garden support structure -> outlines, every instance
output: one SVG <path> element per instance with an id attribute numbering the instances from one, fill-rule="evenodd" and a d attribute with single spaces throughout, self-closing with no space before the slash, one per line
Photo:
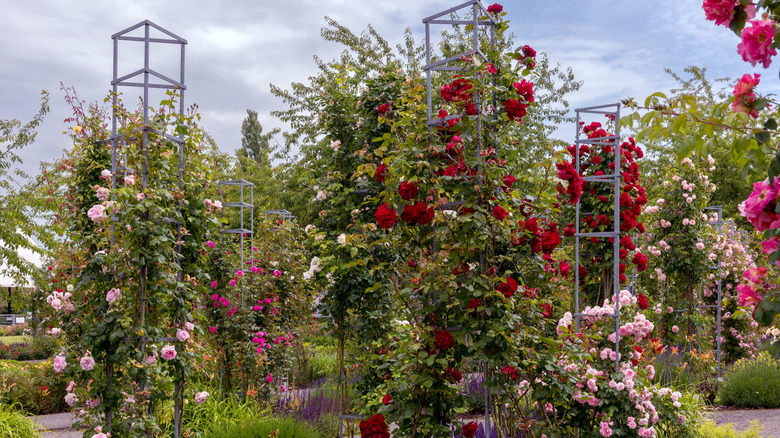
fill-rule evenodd
<path id="1" fill-rule="evenodd" d="M 149 131 L 159 135 L 178 145 L 179 189 L 183 187 L 184 139 L 156 130 L 150 126 L 149 101 L 150 89 L 175 90 L 179 95 L 179 114 L 184 114 L 185 70 L 185 52 L 186 40 L 148 20 L 145 20 L 111 36 L 113 43 L 112 116 L 112 135 L 106 140 L 111 146 L 112 191 L 117 189 L 117 175 L 127 176 L 126 158 L 117 157 L 117 147 L 128 139 L 122 134 L 118 133 L 117 116 L 119 87 L 142 88 L 143 128 L 133 134 L 140 136 L 145 151 L 149 141 Z M 179 45 L 179 80 L 166 76 L 153 69 L 150 62 L 152 43 L 159 44 Z M 119 41 L 143 43 L 143 66 L 129 74 L 119 77 Z M 183 373 L 175 375 L 174 394 L 174 438 L 180 437 L 180 426 L 183 410 L 184 378 Z M 140 267 L 140 286 L 137 292 L 140 305 L 137 311 L 139 326 L 142 330 L 146 323 L 145 315 L 146 271 Z M 142 192 L 146 191 L 150 177 L 145 153 L 141 178 Z M 143 355 L 148 338 L 139 335 L 138 339 L 124 338 L 122 342 L 137 342 L 139 350 Z M 172 218 L 164 218 L 163 221 L 176 227 L 177 241 L 180 242 L 182 237 L 182 224 Z M 109 388 L 113 384 L 114 364 L 107 358 L 105 365 Z M 108 434 L 113 431 L 113 413 L 110 407 L 105 412 Z M 154 341 L 177 342 L 177 338 L 162 338 Z M 138 29 L 143 29 L 143 37 L 130 35 Z M 152 30 L 162 33 L 164 37 L 151 37 Z M 183 274 L 180 268 L 177 273 L 177 281 L 181 283 Z M 175 251 L 181 255 L 181 243 L 177 243 Z M 116 222 L 116 218 L 112 216 L 112 222 Z M 180 210 L 183 201 L 179 201 Z M 116 226 L 112 223 L 113 232 Z"/>
<path id="2" fill-rule="evenodd" d="M 700 300 L 699 309 L 706 308 L 716 308 L 716 314 L 716 375 L 717 379 L 721 380 L 721 368 L 722 346 L 721 340 L 722 322 L 722 290 L 721 267 L 720 255 L 715 266 L 709 266 L 709 269 L 716 271 L 717 279 L 717 303 L 713 305 L 706 305 L 702 303 L 702 297 L 700 296 Z M 713 224 L 717 226 L 719 238 L 723 233 L 723 226 L 724 222 L 722 216 L 722 206 L 712 206 L 703 208 L 707 210 L 717 211 L 718 220 Z M 733 238 L 733 233 L 729 233 L 730 238 Z"/>
<path id="3" fill-rule="evenodd" d="M 620 258 L 620 185 L 622 176 L 616 164 L 611 175 L 601 175 L 583 176 L 583 181 L 591 183 L 613 184 L 613 231 L 599 232 L 580 232 L 581 215 L 587 216 L 590 212 L 581 212 L 581 197 L 575 207 L 575 262 L 574 273 L 575 293 L 574 312 L 576 332 L 580 332 L 581 318 L 589 315 L 580 311 L 580 260 L 581 238 L 613 238 L 612 296 L 615 302 L 615 314 L 604 316 L 615 318 L 615 351 L 619 352 L 620 334 L 620 302 L 619 298 L 620 288 L 619 264 Z M 579 152 L 581 145 L 594 145 L 611 146 L 614 150 L 614 163 L 620 163 L 621 141 L 620 137 L 619 124 L 615 125 L 615 135 L 586 139 L 581 138 L 581 124 L 582 114 L 595 114 L 605 116 L 609 116 L 615 120 L 620 120 L 620 103 L 575 109 L 576 123 L 575 157 L 577 173 L 582 174 L 580 154 Z M 618 373 L 620 358 L 618 354 L 615 361 L 615 369 Z"/>
<path id="4" fill-rule="evenodd" d="M 254 254 L 252 249 L 254 246 L 254 184 L 242 179 L 219 182 L 220 192 L 220 198 L 223 202 L 223 208 L 232 208 L 238 210 L 239 218 L 236 228 L 222 229 L 220 233 L 220 238 L 223 239 L 225 234 L 230 235 L 237 235 L 239 240 L 239 253 L 240 261 L 237 270 L 244 269 L 246 252 L 245 249 L 246 243 L 245 239 L 249 238 L 249 243 L 250 247 L 249 254 L 254 266 Z M 241 390 L 239 397 L 243 400 L 245 396 L 248 385 L 242 371 L 241 382 Z M 240 283 L 240 307 L 243 312 L 244 306 L 244 284 L 242 280 Z M 238 194 L 238 200 L 232 200 L 231 193 L 225 193 L 229 188 L 237 188 Z M 220 365 L 220 384 L 222 386 L 224 371 Z M 247 211 L 249 215 L 248 221 L 245 220 Z M 247 187 L 249 189 L 248 198 L 246 192 Z"/>
<path id="5" fill-rule="evenodd" d="M 485 29 L 489 34 L 491 48 L 496 44 L 495 19 L 479 0 L 471 0 L 423 19 L 425 30 L 426 64 L 424 68 L 426 76 L 427 112 L 427 124 L 429 132 L 429 141 L 432 145 L 434 138 L 434 128 L 445 125 L 448 121 L 457 118 L 462 118 L 466 114 L 456 114 L 441 118 L 435 118 L 433 114 L 433 72 L 457 72 L 466 71 L 465 67 L 451 63 L 458 62 L 465 57 L 480 57 L 483 62 L 487 62 L 488 58 L 481 49 L 480 30 Z M 431 39 L 431 25 L 460 25 L 471 26 L 472 35 L 471 44 L 471 50 L 438 60 L 433 59 Z M 484 396 L 484 430 L 486 436 L 490 436 L 490 388 L 487 382 L 489 371 L 489 364 L 485 361 L 482 365 Z M 485 126 L 483 119 L 485 115 L 481 112 L 482 100 L 480 93 L 475 93 L 474 104 L 477 110 L 476 127 L 477 148 L 475 152 L 477 157 L 481 157 L 483 133 Z M 457 201 L 443 206 L 442 210 L 451 210 L 465 202 Z M 469 19 L 456 19 L 453 15 L 461 11 L 471 14 Z M 483 275 L 485 271 L 484 260 L 484 254 L 480 250 L 480 271 Z M 454 332 L 459 331 L 460 327 L 446 327 L 447 331 Z M 436 254 L 436 244 L 435 239 L 432 243 L 432 253 Z M 478 73 L 475 67 L 472 74 L 476 81 Z M 493 95 L 493 105 L 495 108 L 495 95 Z M 503 430 L 503 435 L 507 437 L 507 431 Z M 478 173 L 482 172 L 479 166 Z M 478 183 L 482 184 L 481 177 Z"/>

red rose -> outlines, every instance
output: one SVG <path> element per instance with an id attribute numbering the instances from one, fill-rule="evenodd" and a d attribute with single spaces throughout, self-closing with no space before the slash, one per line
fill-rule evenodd
<path id="1" fill-rule="evenodd" d="M 384 183 L 385 175 L 387 168 L 386 164 L 382 163 L 377 168 L 375 172 L 374 178 L 380 183 Z"/>
<path id="2" fill-rule="evenodd" d="M 641 293 L 640 292 L 637 298 L 637 303 L 638 305 L 641 310 L 645 310 L 649 308 L 649 304 L 646 297 Z"/>
<path id="3" fill-rule="evenodd" d="M 397 215 L 394 209 L 389 208 L 387 203 L 382 203 L 375 213 L 375 219 L 378 225 L 382 228 L 387 229 L 393 226 L 397 219 Z"/>
<path id="4" fill-rule="evenodd" d="M 513 175 L 509 174 L 511 175 L 507 175 L 502 178 L 503 187 L 502 187 L 505 192 L 508 192 L 510 187 L 516 182 L 516 178 Z"/>
<path id="5" fill-rule="evenodd" d="M 516 99 L 507 99 L 504 103 L 505 110 L 510 121 L 519 120 L 522 124 L 522 119 L 526 114 L 526 109 L 528 105 L 525 104 Z"/>
<path id="6" fill-rule="evenodd" d="M 390 436 L 384 417 L 380 414 L 377 414 L 369 418 L 360 422 L 359 426 L 362 438 L 389 438 Z"/>
<path id="7" fill-rule="evenodd" d="M 559 269 L 562 276 L 566 279 L 568 279 L 571 271 L 571 267 L 569 263 L 565 261 L 561 261 L 559 264 Z"/>
<path id="8" fill-rule="evenodd" d="M 465 112 L 468 115 L 473 116 L 477 114 L 476 107 L 473 102 L 468 101 L 470 102 L 466 102 L 464 106 Z"/>
<path id="9" fill-rule="evenodd" d="M 387 394 L 383 397 L 382 402 L 385 405 L 389 405 L 392 401 L 392 396 L 389 394 Z"/>
<path id="10" fill-rule="evenodd" d="M 551 305 L 548 303 L 542 303 L 540 306 L 541 311 L 544 318 L 547 318 L 551 316 Z"/>
<path id="11" fill-rule="evenodd" d="M 454 338 L 450 333 L 446 331 L 441 332 L 437 333 L 435 340 L 437 347 L 444 350 L 451 348 L 454 344 Z"/>
<path id="12" fill-rule="evenodd" d="M 474 299 L 470 300 L 467 306 L 467 309 L 476 309 L 480 306 L 481 302 L 481 300 L 477 298 L 472 298 Z"/>
<path id="13" fill-rule="evenodd" d="M 508 378 L 512 380 L 516 380 L 518 378 L 519 374 L 516 368 L 511 366 L 506 366 L 502 368 L 502 371 L 507 377 Z"/>
<path id="14" fill-rule="evenodd" d="M 407 200 L 407 201 L 413 199 L 418 193 L 418 188 L 417 183 L 413 182 L 409 182 L 403 181 L 398 190 L 398 191 L 402 199 Z"/>
<path id="15" fill-rule="evenodd" d="M 411 225 L 415 224 L 426 225 L 430 223 L 434 215 L 434 211 L 433 207 L 429 207 L 422 201 L 412 205 L 405 205 L 404 209 L 401 216 L 404 221 Z"/>
<path id="16" fill-rule="evenodd" d="M 451 368 L 447 368 L 445 371 L 445 380 L 449 381 L 453 383 L 457 383 L 461 381 L 462 379 L 462 374 L 459 370 Z"/>
<path id="17" fill-rule="evenodd" d="M 487 8 L 487 12 L 491 13 L 495 13 L 497 14 L 502 12 L 503 10 L 503 6 L 497 3 L 495 3 Z"/>
<path id="18" fill-rule="evenodd" d="M 648 259 L 647 258 L 644 254 L 640 253 L 636 253 L 633 258 L 632 261 L 633 263 L 636 267 L 639 272 L 645 271 L 647 268 Z"/>
<path id="19" fill-rule="evenodd" d="M 492 213 L 494 217 L 495 217 L 499 220 L 504 220 L 508 214 L 508 212 L 499 205 L 496 205 L 493 210 Z"/>
<path id="20" fill-rule="evenodd" d="M 503 294 L 507 298 L 511 297 L 517 292 L 518 288 L 518 284 L 512 277 L 507 277 L 505 282 L 500 283 L 496 289 Z"/>
<path id="21" fill-rule="evenodd" d="M 556 225 L 552 224 L 544 233 L 541 237 L 540 244 L 542 249 L 544 253 L 549 254 L 561 243 L 561 239 L 558 233 Z"/>
<path id="22" fill-rule="evenodd" d="M 462 426 L 462 433 L 463 437 L 470 438 L 474 436 L 478 429 L 478 425 L 476 422 L 472 421 Z"/>
<path id="23" fill-rule="evenodd" d="M 533 83 L 527 81 L 524 79 L 520 82 L 516 82 L 512 85 L 523 98 L 525 102 L 534 102 L 533 87 Z"/>
<path id="24" fill-rule="evenodd" d="M 536 56 L 536 51 L 528 45 L 524 45 L 524 47 L 522 49 L 523 55 L 527 57 L 532 57 L 532 58 Z"/>
<path id="25" fill-rule="evenodd" d="M 377 107 L 377 112 L 380 114 L 384 114 L 389 111 L 387 110 L 389 109 L 387 104 L 382 104 Z"/>
<path id="26" fill-rule="evenodd" d="M 412 259 L 411 258 L 408 262 L 408 266 L 412 268 L 414 268 L 416 266 L 416 262 Z"/>

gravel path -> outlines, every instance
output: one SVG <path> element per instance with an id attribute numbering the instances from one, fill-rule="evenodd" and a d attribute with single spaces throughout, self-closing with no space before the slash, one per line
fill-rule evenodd
<path id="1" fill-rule="evenodd" d="M 758 420 L 760 425 L 765 427 L 762 436 L 769 437 L 780 438 L 780 409 L 760 409 L 758 410 L 720 410 L 712 413 L 715 418 L 716 424 L 721 425 L 732 423 L 735 430 L 744 431 L 748 429 L 749 423 L 753 420 Z"/>

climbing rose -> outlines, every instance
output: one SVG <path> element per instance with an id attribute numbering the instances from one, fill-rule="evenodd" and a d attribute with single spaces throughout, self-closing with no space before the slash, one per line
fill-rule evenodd
<path id="1" fill-rule="evenodd" d="M 90 208 L 87 213 L 89 218 L 90 219 L 95 222 L 99 222 L 108 217 L 105 213 L 105 206 L 98 204 Z"/>
<path id="2" fill-rule="evenodd" d="M 161 355 L 163 359 L 167 360 L 171 360 L 175 358 L 177 354 L 176 349 L 175 351 L 175 346 L 171 345 L 166 345 L 162 347 L 161 351 Z"/>
<path id="3" fill-rule="evenodd" d="M 752 27 L 745 27 L 742 32 L 742 41 L 738 46 L 738 52 L 742 57 L 744 61 L 749 62 L 755 67 L 757 63 L 762 63 L 765 69 L 771 64 L 771 56 L 777 55 L 777 51 L 771 47 L 775 34 L 774 26 L 775 22 L 769 19 L 763 20 L 755 20 L 748 22 Z"/>
<path id="4" fill-rule="evenodd" d="M 108 291 L 106 296 L 106 300 L 108 303 L 112 303 L 117 299 L 121 298 L 121 293 L 120 289 L 113 288 Z"/>
<path id="5" fill-rule="evenodd" d="M 387 170 L 387 165 L 383 163 L 377 167 L 377 168 L 374 176 L 377 181 L 377 182 L 382 183 L 384 182 L 386 170 Z"/>
<path id="6" fill-rule="evenodd" d="M 67 365 L 67 363 L 65 357 L 59 355 L 54 358 L 53 365 L 54 370 L 58 373 L 60 373 L 64 370 Z"/>
<path id="7" fill-rule="evenodd" d="M 389 438 L 390 436 L 387 425 L 384 418 L 380 413 L 368 418 L 368 419 L 360 421 L 359 426 L 361 438 Z"/>
<path id="8" fill-rule="evenodd" d="M 737 83 L 733 92 L 735 98 L 731 105 L 732 112 L 742 112 L 750 114 L 752 117 L 757 118 L 759 114 L 757 110 L 753 108 L 756 96 L 753 90 L 759 83 L 760 74 L 754 74 L 752 78 L 749 74 L 745 74 Z"/>
<path id="9" fill-rule="evenodd" d="M 516 82 L 512 85 L 516 90 L 523 98 L 527 102 L 534 102 L 533 87 L 533 82 L 529 82 L 524 79 L 520 82 Z"/>
<path id="10" fill-rule="evenodd" d="M 504 106 L 509 120 L 513 121 L 516 120 L 520 121 L 522 124 L 522 118 L 526 115 L 526 111 L 527 105 L 523 103 L 516 99 L 505 99 Z"/>
<path id="11" fill-rule="evenodd" d="M 399 194 L 401 198 L 408 201 L 414 198 L 418 193 L 418 188 L 417 183 L 413 182 L 409 182 L 403 181 L 398 190 Z"/>
<path id="12" fill-rule="evenodd" d="M 491 13 L 495 13 L 497 14 L 502 12 L 503 10 L 503 6 L 497 3 L 495 3 L 487 8 L 487 12 Z"/>
<path id="13" fill-rule="evenodd" d="M 386 104 L 382 104 L 377 107 L 377 112 L 380 114 L 384 114 L 388 112 L 388 105 Z"/>
<path id="14" fill-rule="evenodd" d="M 508 214 L 508 212 L 499 205 L 496 205 L 493 210 L 492 213 L 494 217 L 495 217 L 499 220 L 504 220 Z"/>
<path id="15" fill-rule="evenodd" d="M 187 340 L 189 338 L 189 334 L 186 330 L 178 329 L 177 330 L 176 338 L 180 341 L 183 342 Z"/>
<path id="16" fill-rule="evenodd" d="M 86 371 L 90 371 L 94 369 L 95 364 L 95 360 L 89 355 L 85 355 L 85 356 L 81 358 L 80 363 L 82 370 Z"/>
<path id="17" fill-rule="evenodd" d="M 385 394 L 385 395 L 382 400 L 382 403 L 385 405 L 389 405 L 392 401 L 392 396 L 389 394 Z"/>
<path id="18" fill-rule="evenodd" d="M 710 21 L 714 21 L 716 25 L 721 25 L 728 26 L 733 19 L 736 11 L 736 8 L 740 6 L 740 2 L 737 0 L 704 0 L 702 7 L 705 12 L 706 19 Z M 748 5 L 745 9 L 745 11 L 749 20 L 754 18 L 756 13 L 755 5 Z"/>
<path id="19" fill-rule="evenodd" d="M 194 400 L 197 405 L 200 405 L 205 402 L 209 395 L 209 393 L 205 391 L 197 393 L 194 396 Z"/>
<path id="20" fill-rule="evenodd" d="M 467 438 L 470 438 L 474 436 L 478 429 L 478 425 L 476 422 L 472 421 L 462 426 L 462 435 Z"/>
<path id="21" fill-rule="evenodd" d="M 500 283 L 496 289 L 503 294 L 507 298 L 511 297 L 517 292 L 518 288 L 518 284 L 512 277 L 507 277 L 505 282 Z"/>
<path id="22" fill-rule="evenodd" d="M 435 343 L 440 349 L 444 350 L 448 349 L 453 346 L 454 342 L 454 338 L 450 333 L 446 331 L 441 331 L 436 336 Z"/>
<path id="23" fill-rule="evenodd" d="M 431 221 L 434 215 L 434 211 L 433 207 L 428 207 L 426 203 L 421 201 L 411 205 L 405 205 L 401 215 L 401 218 L 406 222 L 411 225 L 415 224 L 426 225 Z"/>
<path id="24" fill-rule="evenodd" d="M 641 310 L 645 310 L 649 308 L 649 304 L 644 294 L 640 293 L 637 297 L 637 303 L 640 309 Z"/>
<path id="25" fill-rule="evenodd" d="M 393 226 L 397 219 L 396 211 L 388 207 L 387 203 L 383 203 L 377 210 L 374 215 L 377 223 L 381 228 L 387 229 Z"/>

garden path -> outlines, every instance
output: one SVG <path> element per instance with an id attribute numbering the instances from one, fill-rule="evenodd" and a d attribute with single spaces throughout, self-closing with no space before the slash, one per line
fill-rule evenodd
<path id="1" fill-rule="evenodd" d="M 721 425 L 729 423 L 733 424 L 735 430 L 743 431 L 748 429 L 750 421 L 754 420 L 758 420 L 761 426 L 764 426 L 764 430 L 761 436 L 768 437 L 780 438 L 780 409 L 759 409 L 755 410 L 721 410 L 713 412 L 716 424 Z"/>
<path id="2" fill-rule="evenodd" d="M 55 414 L 31 417 L 31 419 L 40 425 L 41 435 L 42 438 L 81 438 L 83 435 L 83 431 L 71 430 L 70 427 L 74 420 L 74 416 L 70 413 L 61 413 L 59 414 Z"/>

